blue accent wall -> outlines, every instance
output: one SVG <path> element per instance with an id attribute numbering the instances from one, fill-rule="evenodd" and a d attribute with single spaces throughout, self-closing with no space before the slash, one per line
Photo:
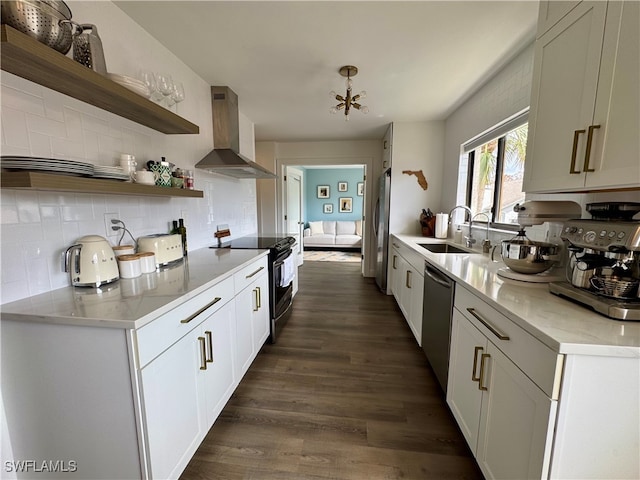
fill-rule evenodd
<path id="1" fill-rule="evenodd" d="M 324 220 L 357 220 L 362 218 L 364 196 L 357 196 L 357 183 L 363 182 L 364 170 L 363 166 L 355 168 L 321 169 L 305 169 L 305 206 L 306 218 L 304 222 Z M 339 212 L 339 200 L 343 197 L 352 198 L 352 213 Z M 329 186 L 329 198 L 317 198 L 317 188 L 320 184 Z M 324 214 L 324 204 L 331 204 L 333 208 L 333 214 Z M 338 192 L 338 182 L 347 182 L 347 191 Z"/>

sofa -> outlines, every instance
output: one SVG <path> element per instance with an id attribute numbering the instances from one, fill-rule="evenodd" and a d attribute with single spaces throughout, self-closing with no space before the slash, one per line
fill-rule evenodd
<path id="1" fill-rule="evenodd" d="M 303 230 L 303 244 L 305 248 L 310 247 L 339 248 L 360 248 L 362 244 L 362 220 L 357 220 L 353 221 L 312 221 L 308 222 L 308 227 Z"/>

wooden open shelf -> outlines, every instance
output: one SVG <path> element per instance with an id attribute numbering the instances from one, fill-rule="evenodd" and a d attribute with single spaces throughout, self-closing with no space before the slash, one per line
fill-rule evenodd
<path id="1" fill-rule="evenodd" d="M 90 178 L 26 171 L 18 172 L 2 172 L 0 179 L 2 188 L 13 188 L 80 193 L 146 196 L 182 197 L 203 198 L 203 191 L 145 185 L 120 181 Z"/>
<path id="2" fill-rule="evenodd" d="M 199 127 L 155 103 L 129 90 L 66 56 L 7 25 L 1 25 L 0 41 L 1 69 L 59 92 L 166 134 L 199 134 Z"/>

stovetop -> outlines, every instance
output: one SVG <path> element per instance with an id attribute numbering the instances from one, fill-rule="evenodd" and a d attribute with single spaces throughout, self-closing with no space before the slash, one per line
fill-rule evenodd
<path id="1" fill-rule="evenodd" d="M 218 244 L 212 245 L 208 248 L 221 248 L 244 249 L 277 249 L 288 248 L 295 243 L 295 238 L 290 236 L 286 236 L 274 234 L 273 236 L 251 236 L 241 237 Z"/>

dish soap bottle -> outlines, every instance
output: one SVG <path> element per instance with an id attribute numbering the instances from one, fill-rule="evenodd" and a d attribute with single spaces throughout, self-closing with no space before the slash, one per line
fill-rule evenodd
<path id="1" fill-rule="evenodd" d="M 454 241 L 454 243 L 461 244 L 462 244 L 462 234 L 461 227 L 458 225 L 453 237 Z"/>
<path id="2" fill-rule="evenodd" d="M 183 253 L 183 256 L 187 257 L 187 232 L 186 228 L 184 224 L 184 221 L 181 217 L 178 221 L 178 232 L 181 236 Z"/>

